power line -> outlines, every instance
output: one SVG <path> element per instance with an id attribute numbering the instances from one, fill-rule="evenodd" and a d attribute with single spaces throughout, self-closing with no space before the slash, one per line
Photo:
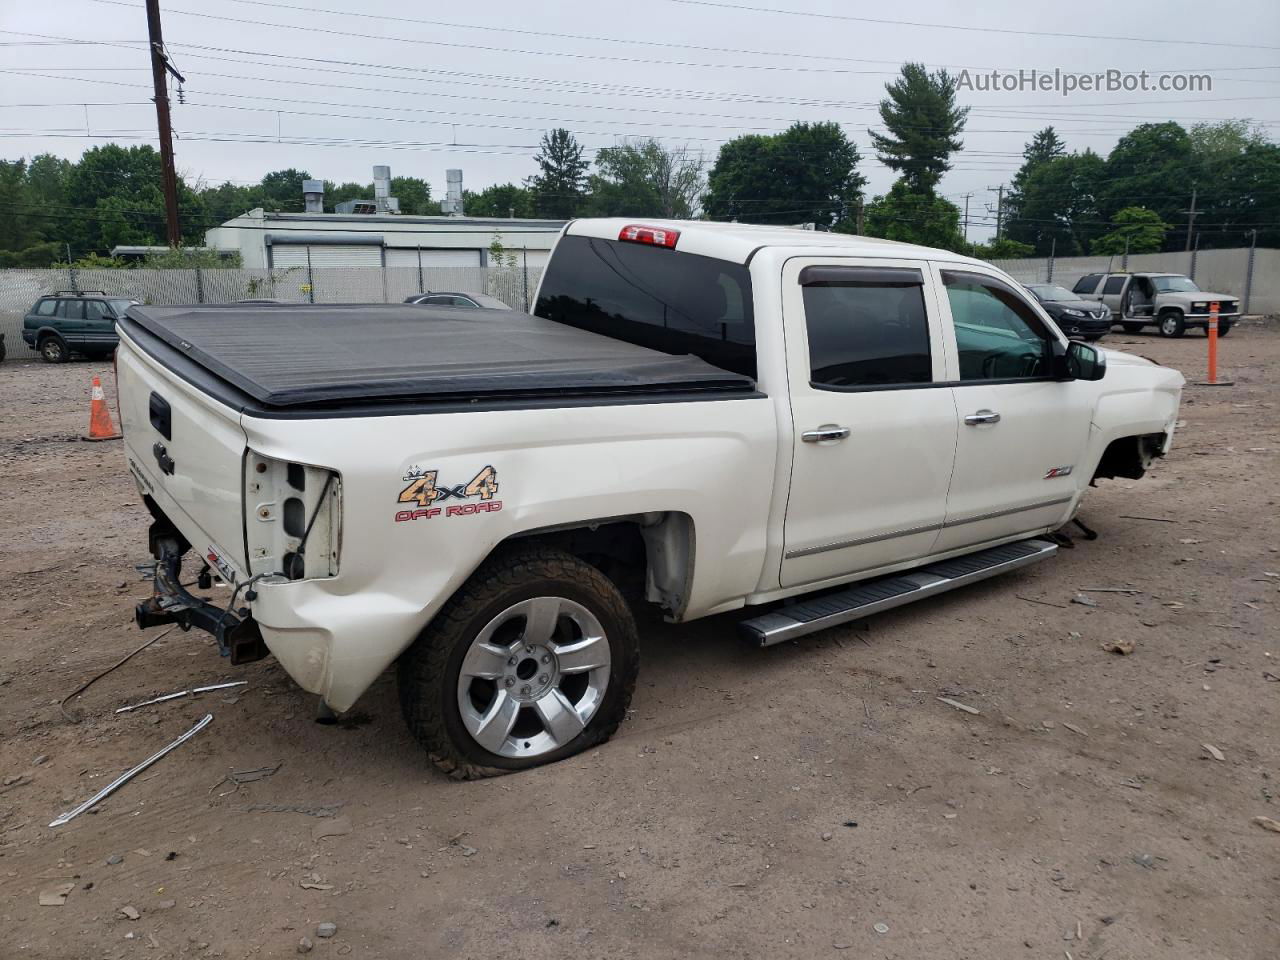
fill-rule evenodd
<path id="1" fill-rule="evenodd" d="M 866 17 L 822 12 L 799 11 L 724 2 L 720 0 L 666 0 L 673 3 L 729 10 L 841 21 L 985 33 L 1064 39 L 1080 39 L 1130 43 L 1171 44 L 1269 50 L 1280 50 L 1277 46 L 1231 42 L 1156 38 L 1143 36 L 1097 35 L 1061 32 L 1023 30 L 990 26 L 973 26 Z"/>

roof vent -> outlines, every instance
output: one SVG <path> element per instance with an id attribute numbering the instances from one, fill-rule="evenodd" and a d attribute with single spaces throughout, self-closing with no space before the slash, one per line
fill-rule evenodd
<path id="1" fill-rule="evenodd" d="M 304 210 L 308 213 L 323 213 L 324 184 L 321 180 L 304 180 L 302 186 L 304 201 Z"/>

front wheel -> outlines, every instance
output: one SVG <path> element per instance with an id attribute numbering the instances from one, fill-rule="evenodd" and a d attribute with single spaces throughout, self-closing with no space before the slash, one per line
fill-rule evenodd
<path id="1" fill-rule="evenodd" d="M 65 363 L 69 358 L 69 351 L 65 343 L 59 336 L 46 336 L 40 343 L 39 351 L 43 360 L 49 363 Z"/>
<path id="2" fill-rule="evenodd" d="M 619 590 L 599 570 L 567 553 L 544 547 L 508 551 L 487 561 L 447 603 L 398 662 L 400 704 L 408 726 L 438 767 L 455 779 L 474 779 L 502 774 L 563 759 L 608 740 L 624 717 L 638 676 L 638 643 L 635 622 Z"/>
<path id="3" fill-rule="evenodd" d="M 1122 322 L 1121 325 L 1125 333 L 1134 334 L 1140 333 L 1145 325 L 1143 323 L 1127 322 Z"/>
<path id="4" fill-rule="evenodd" d="M 1232 328 L 1233 324 L 1231 321 L 1219 321 L 1218 328 L 1218 337 L 1226 337 Z M 1208 329 L 1206 325 L 1206 337 L 1208 334 Z"/>
<path id="5" fill-rule="evenodd" d="M 1182 313 L 1178 311 L 1170 311 L 1160 315 L 1158 322 L 1158 328 L 1161 335 L 1168 338 L 1182 337 L 1185 332 L 1185 321 Z"/>

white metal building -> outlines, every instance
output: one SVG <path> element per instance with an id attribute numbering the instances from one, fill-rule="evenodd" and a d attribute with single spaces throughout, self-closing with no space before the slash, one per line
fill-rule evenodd
<path id="1" fill-rule="evenodd" d="M 386 213 L 268 213 L 259 207 L 206 232 L 206 246 L 224 252 L 239 251 L 245 268 L 270 268 L 307 267 L 309 257 L 311 267 L 488 267 L 489 249 L 496 237 L 508 253 L 515 254 L 517 267 L 543 268 L 564 221 L 444 216 L 415 216 Z"/>

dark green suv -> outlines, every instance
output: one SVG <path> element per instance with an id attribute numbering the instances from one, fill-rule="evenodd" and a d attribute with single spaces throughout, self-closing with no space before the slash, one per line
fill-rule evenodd
<path id="1" fill-rule="evenodd" d="M 27 344 L 37 349 L 46 362 L 58 363 L 67 361 L 73 352 L 96 358 L 108 357 L 119 343 L 114 324 L 136 300 L 106 294 L 102 291 L 60 291 L 40 298 L 24 317 L 22 337 Z"/>

